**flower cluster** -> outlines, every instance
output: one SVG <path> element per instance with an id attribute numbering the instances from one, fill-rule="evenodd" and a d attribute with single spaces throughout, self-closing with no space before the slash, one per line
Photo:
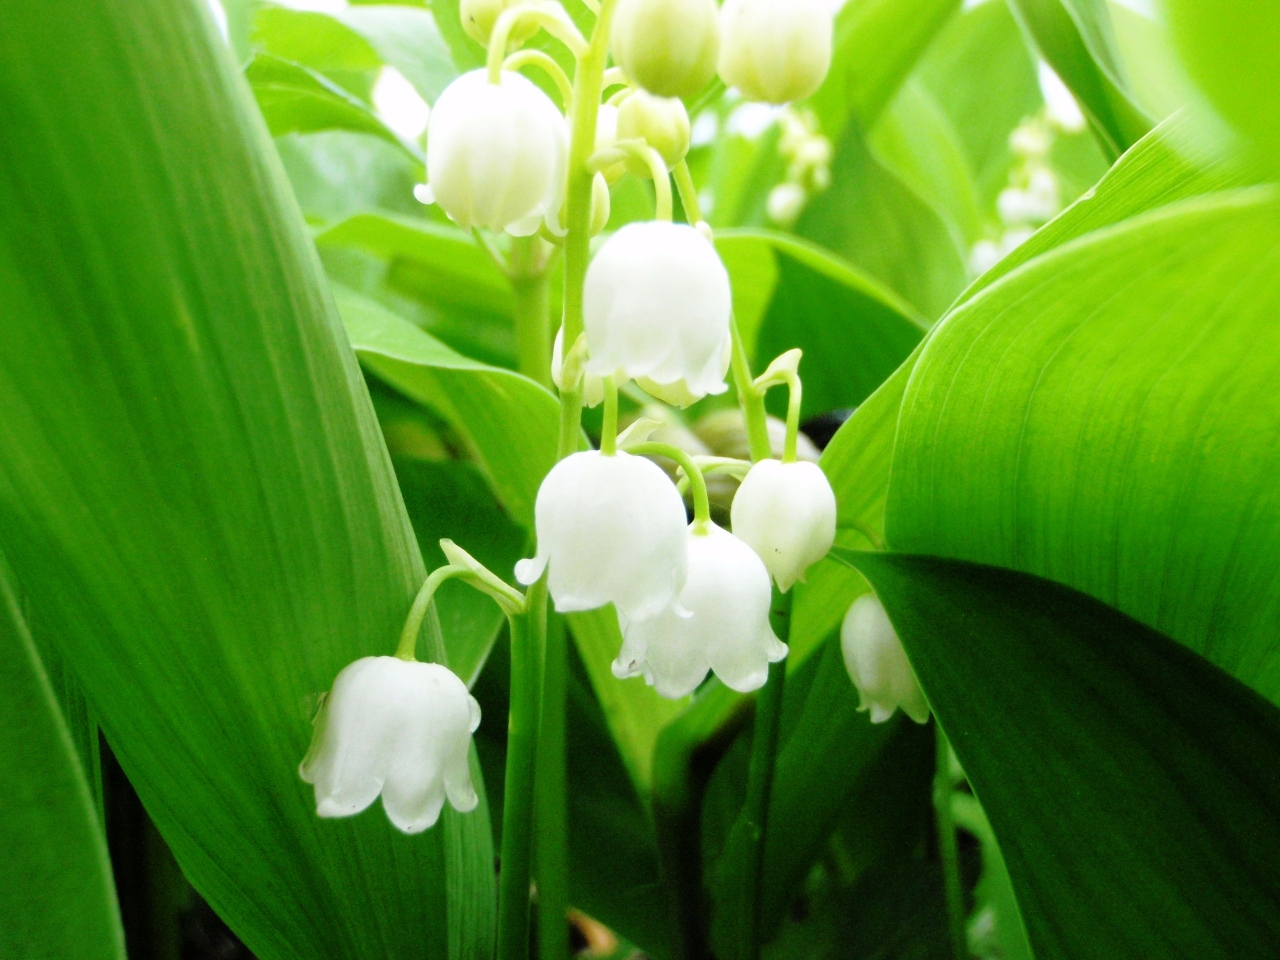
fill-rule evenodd
<path id="1" fill-rule="evenodd" d="M 784 593 L 830 550 L 835 534 L 835 497 L 819 467 L 796 459 L 800 395 L 799 350 L 783 355 L 760 379 L 737 382 L 759 402 L 759 428 L 764 431 L 762 391 L 786 383 L 792 395 L 782 459 L 750 462 L 715 456 L 701 463 L 675 447 L 648 440 L 643 422 L 617 436 L 618 389 L 631 382 L 662 402 L 681 407 L 724 392 L 735 345 L 730 278 L 700 214 L 685 159 L 690 147 L 690 121 L 682 98 L 699 94 L 717 74 L 751 99 L 779 104 L 810 95 L 823 81 L 831 59 L 832 22 L 825 0 L 693 0 L 603 0 L 590 43 L 554 0 L 463 0 L 459 7 L 464 30 L 489 48 L 486 66 L 451 82 L 432 109 L 427 130 L 427 184 L 416 195 L 439 206 L 461 228 L 543 240 L 577 253 L 578 273 L 566 266 L 565 321 L 546 365 L 561 393 L 569 447 L 577 440 L 580 403 L 605 403 L 601 449 L 568 454 L 545 477 L 535 502 L 537 554 L 515 568 L 520 584 L 545 583 L 558 611 L 573 612 L 614 605 L 624 638 L 613 672 L 619 677 L 642 676 L 667 698 L 689 695 L 712 671 L 734 691 L 758 690 L 787 650 L 770 625 L 773 585 Z M 312 749 L 301 767 L 322 816 L 351 816 L 380 796 L 391 822 L 408 833 L 434 824 L 447 798 L 461 812 L 476 806 L 467 759 L 480 711 L 461 680 L 443 666 L 415 660 L 418 633 L 440 582 L 454 575 L 491 595 L 512 618 L 513 663 L 525 597 L 448 541 L 441 542 L 450 563 L 428 577 L 407 620 L 396 657 L 364 657 L 341 671 L 317 720 Z M 605 239 L 588 265 L 587 235 L 602 232 L 609 218 L 609 186 L 628 172 L 654 181 L 656 218 L 626 225 Z M 704 470 L 729 472 L 743 481 L 733 504 L 731 534 L 710 519 Z M 515 50 L 542 28 L 563 42 L 592 80 L 573 83 L 553 58 L 538 50 Z M 691 524 L 679 486 L 651 457 L 674 458 L 695 495 Z M 529 65 L 547 73 L 559 91 L 562 108 L 518 70 Z M 690 223 L 672 223 L 673 175 Z M 607 51 L 618 65 L 604 74 Z"/>
<path id="2" fill-rule="evenodd" d="M 827 190 L 831 181 L 832 146 L 830 141 L 818 131 L 817 123 L 811 112 L 788 107 L 779 116 L 780 134 L 777 151 L 787 162 L 786 178 L 771 190 L 767 202 L 767 211 L 769 219 L 788 228 L 794 224 L 812 197 Z"/>

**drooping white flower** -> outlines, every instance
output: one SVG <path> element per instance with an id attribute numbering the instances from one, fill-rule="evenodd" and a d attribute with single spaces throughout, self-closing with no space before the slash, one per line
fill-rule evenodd
<path id="1" fill-rule="evenodd" d="M 701 534 L 693 526 L 688 537 L 688 576 L 676 604 L 663 611 L 657 618 L 641 622 L 623 622 L 624 643 L 612 670 L 619 679 L 642 675 L 664 697 L 675 699 L 693 692 L 711 670 L 731 689 L 744 693 L 758 689 L 767 681 L 769 664 L 785 657 L 789 649 L 776 636 L 769 622 L 771 595 L 769 575 L 756 553 L 736 537 L 711 523 Z"/>
<path id="2" fill-rule="evenodd" d="M 833 18 L 828 0 L 726 0 L 721 11 L 721 44 L 717 71 L 727 85 L 738 88 L 748 100 L 778 104 L 804 99 L 818 90 L 830 69 L 833 45 Z"/>
<path id="3" fill-rule="evenodd" d="M 547 568 L 550 592 L 560 612 L 585 611 L 613 602 L 619 614 L 632 621 L 655 617 L 674 600 L 685 580 L 685 506 L 675 486 L 657 465 L 647 459 L 620 452 L 611 456 L 594 451 L 576 453 L 559 462 L 543 480 L 535 504 L 538 555 L 517 565 L 516 576 L 524 585 L 535 583 Z"/>
<path id="4" fill-rule="evenodd" d="M 610 40 L 614 59 L 633 83 L 658 97 L 691 97 L 699 94 L 714 77 L 719 43 L 718 12 L 715 0 L 619 0 L 616 6 Z"/>
<path id="5" fill-rule="evenodd" d="M 899 707 L 917 723 L 926 723 L 929 717 L 930 708 L 908 660 L 904 649 L 879 599 L 869 593 L 860 597 L 852 604 L 843 621 L 841 631 L 842 652 L 850 676 L 860 695 L 860 710 L 870 710 L 872 723 L 885 723 Z"/>
<path id="6" fill-rule="evenodd" d="M 485 70 L 476 70 L 459 77 L 446 88 L 430 113 L 426 161 L 430 196 L 464 229 L 481 226 L 523 237 L 535 233 L 548 210 L 557 209 L 564 191 L 568 148 L 568 125 L 551 100 L 528 79 L 514 72 L 503 72 L 500 84 L 490 84 Z"/>
<path id="7" fill-rule="evenodd" d="M 339 673 L 317 719 L 311 748 L 300 768 L 301 779 L 314 785 L 317 808 L 320 817 L 345 817 L 363 812 L 381 793 L 385 812 L 393 824 L 404 833 L 417 833 L 434 825 L 446 799 L 461 813 L 474 809 L 478 802 L 468 763 L 471 735 L 480 723 L 480 708 L 461 680 L 444 666 L 383 656 L 358 659 Z"/>
<path id="8" fill-rule="evenodd" d="M 835 495 L 826 476 L 817 464 L 806 462 L 783 463 L 777 460 L 763 460 L 753 466 L 737 491 L 731 511 L 733 533 L 754 549 L 761 558 L 781 591 L 786 592 L 797 581 L 803 581 L 807 569 L 825 556 L 834 544 L 837 514 Z"/>
<path id="9" fill-rule="evenodd" d="M 652 221 L 627 224 L 606 241 L 588 268 L 584 294 L 584 314 L 589 353 L 588 373 L 614 377 L 621 383 L 633 377 L 645 389 L 664 400 L 685 405 L 707 395 L 724 393 L 731 348 L 730 320 L 732 305 L 729 276 L 713 245 L 696 229 L 687 225 Z"/>

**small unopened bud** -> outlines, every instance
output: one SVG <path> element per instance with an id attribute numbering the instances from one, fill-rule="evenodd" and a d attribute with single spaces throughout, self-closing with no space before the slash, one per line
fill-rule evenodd
<path id="1" fill-rule="evenodd" d="M 796 581 L 803 581 L 808 568 L 826 556 L 835 542 L 837 507 L 834 491 L 819 465 L 807 462 L 784 463 L 777 460 L 762 460 L 752 467 L 735 496 L 731 511 L 733 533 L 756 551 L 782 592 L 787 592 Z"/>
<path id="2" fill-rule="evenodd" d="M 597 173 L 593 180 L 590 234 L 594 236 L 602 232 L 607 225 L 611 214 L 611 196 L 608 185 L 603 174 Z M 568 231 L 564 221 L 564 213 L 565 203 L 562 201 L 553 212 L 549 210 L 546 217 L 546 227 L 554 236 L 564 237 Z"/>
<path id="3" fill-rule="evenodd" d="M 460 0 L 459 13 L 463 28 L 470 37 L 483 46 L 487 47 L 494 25 L 504 11 L 528 0 Z M 537 22 L 526 18 L 522 23 L 517 24 L 510 37 L 512 45 L 519 45 L 531 38 L 539 28 Z"/>
<path id="4" fill-rule="evenodd" d="M 719 47 L 718 11 L 715 0 L 618 0 L 611 33 L 611 47 L 614 59 L 633 83 L 659 97 L 690 97 L 699 93 L 714 78 Z"/>
<path id="5" fill-rule="evenodd" d="M 622 140 L 642 139 L 660 155 L 669 170 L 675 167 L 689 152 L 691 140 L 691 125 L 687 111 L 682 101 L 677 98 L 657 97 L 641 91 L 634 91 L 618 107 L 617 126 L 617 139 Z M 627 162 L 627 168 L 635 176 L 649 178 L 652 174 L 647 164 L 632 156 Z"/>
<path id="6" fill-rule="evenodd" d="M 767 214 L 773 222 L 788 226 L 794 224 L 808 201 L 808 193 L 799 183 L 781 183 L 773 188 L 767 198 Z"/>
<path id="7" fill-rule="evenodd" d="M 791 102 L 809 97 L 822 85 L 832 62 L 833 18 L 826 0 L 726 0 L 721 15 L 721 45 L 718 70 L 725 83 L 739 89 L 747 100 L 778 104 Z"/>
<path id="8" fill-rule="evenodd" d="M 915 722 L 923 724 L 929 719 L 930 709 L 909 662 L 904 649 L 880 601 L 874 595 L 866 594 L 856 600 L 845 615 L 841 630 L 842 652 L 848 672 L 861 697 L 860 710 L 869 710 L 873 724 L 887 721 L 899 706 Z"/>

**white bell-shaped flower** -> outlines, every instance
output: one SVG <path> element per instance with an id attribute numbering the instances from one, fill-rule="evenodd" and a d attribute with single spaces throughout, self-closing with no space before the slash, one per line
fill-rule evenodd
<path id="1" fill-rule="evenodd" d="M 836 498 L 827 477 L 817 464 L 806 462 L 785 463 L 771 459 L 758 462 L 750 470 L 736 493 L 731 510 L 733 533 L 754 549 L 763 561 L 781 591 L 786 592 L 797 581 L 803 581 L 809 567 L 826 556 L 834 543 L 837 517 Z"/>
<path id="2" fill-rule="evenodd" d="M 860 695 L 860 710 L 869 710 L 873 724 L 888 721 L 898 707 L 917 723 L 926 723 L 929 717 L 930 708 L 909 662 L 904 649 L 879 599 L 866 593 L 852 604 L 843 621 L 841 631 L 842 652 L 850 676 Z"/>
<path id="3" fill-rule="evenodd" d="M 770 624 L 771 589 L 768 572 L 755 552 L 738 538 L 711 523 L 701 534 L 691 527 L 688 539 L 688 575 L 677 602 L 656 618 L 641 622 L 623 622 L 624 644 L 612 670 L 619 679 L 643 675 L 662 697 L 681 698 L 696 689 L 711 669 L 731 689 L 744 693 L 761 688 L 768 678 L 769 664 L 785 658 L 789 649 L 776 636 Z"/>
<path id="4" fill-rule="evenodd" d="M 383 656 L 358 659 L 339 673 L 317 719 L 311 747 L 299 770 L 303 780 L 314 785 L 318 815 L 322 817 L 345 817 L 363 812 L 381 793 L 385 812 L 393 824 L 404 833 L 416 833 L 435 825 L 446 797 L 456 810 L 467 813 L 479 803 L 472 783 L 468 757 L 472 734 L 480 723 L 480 707 L 461 680 L 444 666 Z"/>
<path id="5" fill-rule="evenodd" d="M 721 11 L 721 43 L 717 70 L 727 85 L 738 88 L 748 100 L 778 104 L 804 99 L 818 90 L 827 75 L 833 56 L 833 18 L 828 0 L 726 0 Z"/>
<path id="6" fill-rule="evenodd" d="M 528 79 L 514 72 L 503 72 L 500 84 L 490 84 L 485 70 L 476 70 L 459 77 L 444 90 L 432 110 L 429 123 L 426 165 L 430 197 L 464 230 L 479 226 L 523 237 L 535 233 L 549 210 L 558 209 L 564 191 L 568 150 L 568 125 L 551 100 Z"/>
<path id="7" fill-rule="evenodd" d="M 610 46 L 615 60 L 632 83 L 660 97 L 694 97 L 702 91 L 715 75 L 718 47 L 718 11 L 715 0 L 619 0 L 615 6 Z"/>
<path id="8" fill-rule="evenodd" d="M 607 240 L 588 268 L 584 294 L 584 314 L 589 353 L 588 372 L 600 376 L 614 376 L 620 384 L 632 378 L 661 399 L 686 405 L 707 395 L 724 393 L 732 343 L 730 329 L 732 303 L 729 276 L 712 243 L 692 226 L 656 221 L 629 223 Z"/>
<path id="9" fill-rule="evenodd" d="M 648 459 L 619 452 L 612 456 L 590 451 L 574 454 L 560 461 L 543 480 L 535 504 L 537 555 L 516 565 L 516 577 L 525 585 L 533 584 L 549 568 L 549 591 L 559 612 L 586 611 L 613 602 L 619 614 L 632 621 L 655 617 L 674 600 L 684 582 L 686 566 L 685 533 L 686 512 L 682 498 L 662 469 Z"/>

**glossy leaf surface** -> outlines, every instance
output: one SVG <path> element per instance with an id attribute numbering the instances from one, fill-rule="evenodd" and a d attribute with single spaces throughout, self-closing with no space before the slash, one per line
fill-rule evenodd
<path id="1" fill-rule="evenodd" d="M 1273 955 L 1280 924 L 1280 711 L 1244 685 L 1172 640 L 1084 595 L 1031 576 L 934 558 L 887 554 L 856 554 L 845 557 L 873 582 L 906 646 L 914 668 L 999 838 L 1036 957 L 1078 960 L 1188 956 L 1228 960 L 1262 960 Z"/>
<path id="2" fill-rule="evenodd" d="M 7 316 L 0 328 L 0 535 L 43 626 L 72 662 L 129 778 L 193 884 L 262 960 L 344 957 L 487 957 L 492 943 L 494 879 L 487 815 L 446 813 L 437 828 L 416 838 L 397 835 L 378 809 L 351 820 L 322 822 L 296 769 L 309 741 L 316 697 L 356 657 L 391 651 L 424 571 L 364 386 L 262 121 L 203 4 L 153 1 L 6 7 L 0 32 L 0 123 L 26 132 L 0 149 L 0 289 Z"/>

